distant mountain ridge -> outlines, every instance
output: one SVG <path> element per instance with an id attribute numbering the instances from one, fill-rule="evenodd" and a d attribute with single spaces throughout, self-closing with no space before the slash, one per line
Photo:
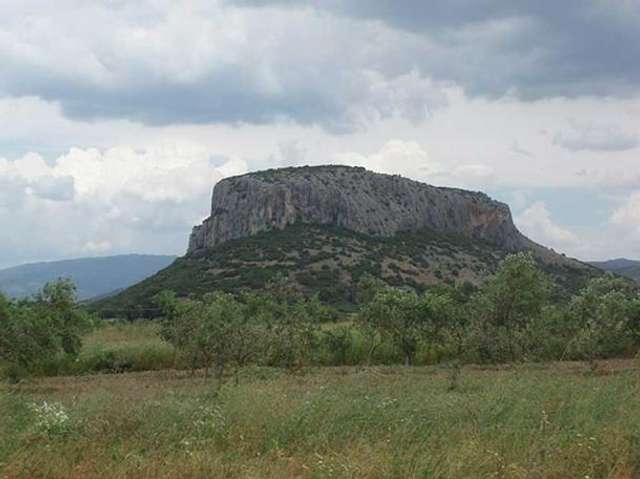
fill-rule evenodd
<path id="1" fill-rule="evenodd" d="M 619 258 L 611 260 L 592 262 L 589 263 L 596 267 L 634 280 L 640 282 L 640 261 L 623 258 Z"/>
<path id="2" fill-rule="evenodd" d="M 0 270 L 0 291 L 11 297 L 18 298 L 28 297 L 40 290 L 44 284 L 62 278 L 70 278 L 76 283 L 79 300 L 84 300 L 114 294 L 121 290 L 141 281 L 168 266 L 175 260 L 175 256 L 159 255 L 148 255 L 133 254 L 104 257 L 84 258 L 68 260 L 27 264 Z"/>

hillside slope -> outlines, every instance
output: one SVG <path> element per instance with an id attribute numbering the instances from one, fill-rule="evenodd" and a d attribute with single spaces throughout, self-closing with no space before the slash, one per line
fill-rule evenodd
<path id="1" fill-rule="evenodd" d="M 62 278 L 71 278 L 77 285 L 79 299 L 84 300 L 110 294 L 130 286 L 152 275 L 172 263 L 175 256 L 143 255 L 120 255 L 107 257 L 87 258 L 50 262 L 28 264 L 0 270 L 0 291 L 12 297 L 23 298 L 32 295 L 42 288 L 43 284 Z"/>
<path id="2" fill-rule="evenodd" d="M 595 262 L 590 262 L 590 264 L 596 267 L 631 279 L 640 282 L 640 261 L 631 260 L 622 258 L 612 260 Z"/>
<path id="3" fill-rule="evenodd" d="M 438 188 L 393 176 L 371 173 L 359 168 L 335 167 L 275 169 L 223 180 L 214 189 L 211 216 L 193 230 L 187 255 L 157 274 L 111 298 L 95 303 L 94 307 L 108 316 L 155 315 L 152 297 L 163 289 L 171 289 L 183 296 L 219 290 L 235 292 L 248 289 L 259 289 L 278 274 L 288 277 L 294 287 L 307 295 L 318 294 L 324 302 L 347 308 L 354 304 L 357 281 L 363 274 L 370 273 L 392 285 L 412 287 L 421 290 L 442 282 L 478 284 L 495 270 L 501 259 L 510 252 L 532 251 L 542 268 L 552 274 L 559 286 L 559 295 L 574 291 L 599 270 L 538 245 L 522 235 L 513 224 L 509 208 L 483 194 L 447 188 Z"/>

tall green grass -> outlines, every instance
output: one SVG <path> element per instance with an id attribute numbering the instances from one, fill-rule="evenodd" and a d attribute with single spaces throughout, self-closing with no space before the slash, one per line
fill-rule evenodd
<path id="1" fill-rule="evenodd" d="M 0 388 L 0 435 L 5 439 L 0 446 L 0 477 L 124 477 L 327 478 L 631 478 L 640 473 L 640 374 L 633 368 L 610 370 L 606 364 L 596 376 L 585 365 L 568 364 L 498 369 L 463 368 L 457 389 L 450 391 L 451 372 L 444 368 L 324 368 L 290 376 L 276 369 L 253 369 L 245 372 L 240 386 L 227 385 L 217 393 L 213 383 L 165 372 L 79 378 L 40 379 L 31 384 Z M 69 425 L 58 433 L 44 431 L 30 405 L 45 401 L 60 403 L 68 415 Z"/>
<path id="2" fill-rule="evenodd" d="M 116 373 L 142 371 L 152 371 L 185 366 L 180 358 L 175 352 L 173 347 L 161 339 L 159 335 L 159 323 L 152 321 L 137 321 L 139 322 L 99 323 L 97 328 L 83 339 L 83 345 L 80 355 L 76 358 L 71 358 L 67 356 L 59 356 L 42 360 L 35 368 L 35 375 L 46 376 L 79 375 L 97 373 Z"/>

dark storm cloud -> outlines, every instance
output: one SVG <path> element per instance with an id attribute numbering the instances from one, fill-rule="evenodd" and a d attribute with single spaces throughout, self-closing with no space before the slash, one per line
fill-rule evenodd
<path id="1" fill-rule="evenodd" d="M 242 123 L 266 124 L 283 117 L 292 118 L 302 124 L 311 124 L 342 116 L 345 99 L 340 98 L 341 91 L 314 88 L 311 84 L 297 92 L 293 87 L 283 95 L 263 92 L 248 70 L 230 65 L 224 69 L 187 83 L 164 79 L 149 78 L 147 82 L 132 81 L 116 88 L 104 88 L 95 84 L 39 72 L 27 81 L 23 81 L 23 73 L 16 67 L 14 82 L 5 86 L 5 90 L 15 96 L 38 96 L 46 100 L 59 102 L 65 116 L 76 119 L 124 118 L 152 125 L 184 123 L 202 124 L 207 123 Z"/>
<path id="2" fill-rule="evenodd" d="M 394 28 L 420 35 L 436 46 L 426 58 L 414 58 L 426 74 L 445 80 L 453 80 L 464 86 L 467 92 L 474 95 L 501 96 L 512 91 L 525 100 L 548 97 L 594 95 L 626 96 L 638 92 L 640 79 L 640 41 L 640 2 L 633 0 L 611 1 L 599 0 L 433 0 L 429 1 L 415 0 L 311 0 L 304 2 L 281 0 L 236 0 L 229 2 L 241 6 L 270 6 L 291 7 L 302 4 L 357 19 L 380 21 Z"/>
<path id="3" fill-rule="evenodd" d="M 151 15 L 160 3 L 142 0 L 124 10 L 104 8 L 98 4 L 77 4 L 70 0 L 61 0 L 60 12 L 32 9 L 2 17 L 0 7 L 0 58 L 4 59 L 0 79 L 0 97 L 36 96 L 57 103 L 66 117 L 84 120 L 111 118 L 138 121 L 148 125 L 221 123 L 228 124 L 266 124 L 288 120 L 303 125 L 319 125 L 331 132 L 350 132 L 372 120 L 397 114 L 415 122 L 421 121 L 434 109 L 447 102 L 440 88 L 424 76 L 417 76 L 411 64 L 401 59 L 399 68 L 392 71 L 377 60 L 386 53 L 366 46 L 372 33 L 386 35 L 387 51 L 397 52 L 396 33 L 368 27 L 353 32 L 351 22 L 310 11 L 280 11 L 267 14 L 222 6 L 207 1 L 195 2 L 187 10 L 177 4 L 167 3 L 163 15 Z"/>
<path id="4" fill-rule="evenodd" d="M 190 4 L 192 12 L 171 3 L 142 1 L 113 8 L 106 4 L 83 4 L 62 0 L 59 8 L 48 11 L 34 7 L 23 12 L 16 6 L 0 19 L 0 56 L 4 62 L 0 77 L 0 96 L 36 96 L 58 103 L 65 116 L 80 119 L 112 118 L 133 120 L 152 125 L 191 123 L 265 124 L 284 120 L 306 125 L 319 125 L 332 132 L 350 131 L 373 119 L 397 114 L 415 122 L 423 121 L 432 110 L 447 103 L 442 94 L 443 85 L 461 85 L 468 95 L 496 98 L 511 94 L 526 100 L 564 96 L 624 96 L 638 93 L 640 82 L 640 41 L 640 1 L 565 0 L 561 1 L 487 0 L 411 0 L 300 0 L 228 0 L 223 6 L 203 1 Z"/>

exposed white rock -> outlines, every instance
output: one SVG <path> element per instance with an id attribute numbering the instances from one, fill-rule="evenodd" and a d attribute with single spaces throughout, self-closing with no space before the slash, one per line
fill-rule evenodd
<path id="1" fill-rule="evenodd" d="M 514 226 L 509 208 L 506 204 L 493 200 L 483 193 L 450 188 L 436 187 L 401 177 L 374 173 L 361 168 L 338 166 L 288 168 L 247 174 L 222 180 L 215 186 L 212 199 L 211 216 L 193 230 L 189 245 L 189 253 L 213 247 L 227 241 L 249 236 L 272 229 L 281 229 L 298 222 L 337 226 L 361 233 L 379 236 L 390 236 L 403 231 L 415 232 L 426 229 L 487 241 L 507 251 L 515 251 L 530 248 L 532 244 Z"/>

